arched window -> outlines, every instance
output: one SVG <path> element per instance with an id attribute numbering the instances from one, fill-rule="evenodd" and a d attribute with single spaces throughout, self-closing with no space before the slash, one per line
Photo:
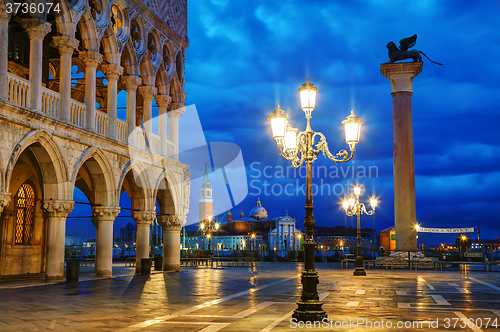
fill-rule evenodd
<path id="1" fill-rule="evenodd" d="M 15 244 L 30 244 L 33 236 L 33 226 L 34 212 L 35 196 L 33 187 L 28 183 L 24 183 L 19 189 L 15 197 L 16 211 Z"/>

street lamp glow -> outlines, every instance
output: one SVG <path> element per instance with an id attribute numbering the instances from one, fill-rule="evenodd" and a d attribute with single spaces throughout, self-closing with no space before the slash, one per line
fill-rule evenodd
<path id="1" fill-rule="evenodd" d="M 200 228 L 202 231 L 205 227 L 205 224 L 203 223 L 200 224 Z"/>
<path id="2" fill-rule="evenodd" d="M 319 88 L 315 87 L 312 83 L 310 83 L 308 78 L 307 78 L 305 83 L 298 89 L 298 91 L 300 95 L 301 106 L 302 110 L 306 113 L 306 117 L 310 116 L 311 112 L 315 109 L 316 100 L 316 96 L 318 89 Z"/>
<path id="3" fill-rule="evenodd" d="M 369 199 L 370 203 L 370 205 L 374 210 L 377 207 L 378 203 L 378 202 L 375 196 L 373 196 Z"/>
<path id="4" fill-rule="evenodd" d="M 354 206 L 356 201 L 354 197 L 352 196 L 351 195 L 348 199 L 348 203 L 350 207 L 353 207 Z"/>
<path id="5" fill-rule="evenodd" d="M 214 225 L 216 230 L 218 230 L 220 226 L 220 224 L 219 223 L 215 223 L 215 225 Z"/>
<path id="6" fill-rule="evenodd" d="M 287 127 L 287 128 L 284 139 L 285 151 L 289 152 L 290 153 L 294 153 L 296 149 L 297 145 L 297 135 L 298 129 L 292 127 L 288 122 Z"/>
<path id="7" fill-rule="evenodd" d="M 416 224 L 415 227 L 416 231 L 418 232 L 420 228 L 419 224 Z"/>
<path id="8" fill-rule="evenodd" d="M 350 115 L 348 116 L 346 120 L 342 121 L 343 126 L 344 125 L 346 141 L 349 145 L 354 145 L 358 143 L 359 143 L 360 137 L 360 129 L 363 122 L 362 120 L 361 120 L 355 115 L 353 110 L 352 110 Z"/>
<path id="9" fill-rule="evenodd" d="M 342 202 L 342 206 L 344 210 L 347 210 L 349 207 L 349 202 L 345 197 L 344 200 Z"/>
<path id="10" fill-rule="evenodd" d="M 207 238 L 209 238 L 210 240 L 211 234 L 207 234 Z"/>
<path id="11" fill-rule="evenodd" d="M 255 234 L 253 234 L 251 235 L 252 239 L 255 239 Z"/>
<path id="12" fill-rule="evenodd" d="M 356 196 L 360 196 L 361 192 L 361 187 L 357 184 L 356 184 L 353 189 L 354 191 L 354 193 Z"/>
<path id="13" fill-rule="evenodd" d="M 268 118 L 270 120 L 273 139 L 274 137 L 279 147 L 282 142 L 285 135 L 288 115 L 284 113 L 284 110 L 279 109 L 279 105 L 276 105 L 276 108 Z"/>
<path id="14" fill-rule="evenodd" d="M 464 236 L 462 236 L 462 240 L 465 240 L 467 238 Z"/>

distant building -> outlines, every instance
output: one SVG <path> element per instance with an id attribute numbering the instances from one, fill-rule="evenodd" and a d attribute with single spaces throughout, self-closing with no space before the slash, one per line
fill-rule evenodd
<path id="1" fill-rule="evenodd" d="M 211 238 L 206 237 L 209 220 L 212 218 L 213 206 L 212 190 L 206 168 L 205 175 L 200 189 L 199 210 L 199 224 L 204 223 L 206 227 L 202 232 L 199 228 L 197 231 L 186 232 L 186 236 L 182 235 L 181 241 L 185 247 L 193 249 L 208 249 L 209 244 L 212 247 L 219 245 L 219 248 L 226 250 L 258 250 L 264 246 L 269 250 L 276 250 L 279 255 L 285 255 L 287 250 L 291 250 L 300 249 L 300 236 L 301 232 L 295 226 L 296 220 L 286 213 L 285 216 L 269 217 L 267 211 L 262 205 L 259 198 L 255 206 L 250 210 L 249 217 L 245 217 L 243 210 L 241 212 L 239 218 L 233 220 L 231 211 L 228 210 L 226 224 L 221 226 L 219 230 L 211 234 Z M 212 220 L 210 226 L 213 226 L 214 220 Z"/>
<path id="2" fill-rule="evenodd" d="M 324 246 L 328 250 L 355 250 L 357 243 L 357 229 L 352 227 L 339 226 L 331 227 L 317 227 L 315 229 L 315 235 L 314 237 L 318 247 Z M 378 249 L 377 235 L 376 230 L 370 229 L 361 229 L 361 245 L 364 250 Z"/>

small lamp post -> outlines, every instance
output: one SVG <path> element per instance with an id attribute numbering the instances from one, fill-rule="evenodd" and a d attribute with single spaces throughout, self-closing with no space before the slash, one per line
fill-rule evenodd
<path id="1" fill-rule="evenodd" d="M 344 125 L 346 142 L 349 146 L 350 154 L 345 150 L 341 150 L 334 156 L 329 150 L 325 136 L 320 132 L 314 132 L 311 128 L 310 122 L 316 102 L 317 89 L 308 79 L 298 90 L 300 97 L 301 107 L 304 112 L 307 123 L 305 131 L 297 133 L 297 129 L 288 124 L 288 116 L 277 105 L 275 110 L 267 117 L 270 121 L 272 132 L 272 136 L 276 141 L 279 151 L 279 155 L 285 159 L 291 161 L 292 167 L 299 168 L 306 163 L 306 214 L 304 223 L 306 230 L 304 245 L 305 251 L 305 268 L 302 273 L 301 280 L 303 286 L 302 293 L 292 317 L 300 321 L 320 321 L 327 316 L 322 307 L 323 302 L 319 300 L 317 290 L 318 274 L 315 268 L 315 243 L 313 239 L 315 222 L 313 214 L 312 179 L 312 163 L 316 160 L 319 153 L 323 153 L 324 156 L 335 162 L 346 162 L 354 158 L 355 146 L 359 141 L 360 129 L 362 122 L 353 112 L 341 123 Z"/>
<path id="2" fill-rule="evenodd" d="M 204 239 L 205 235 L 207 237 L 209 241 L 208 246 L 208 250 L 211 251 L 211 241 L 212 233 L 217 232 L 221 224 L 217 223 L 212 223 L 212 216 L 210 216 L 207 220 L 200 223 L 200 228 L 202 232 L 202 242 L 203 250 L 205 250 Z"/>
<path id="3" fill-rule="evenodd" d="M 342 202 L 342 206 L 344 209 L 347 216 L 357 216 L 357 242 L 356 253 L 355 270 L 353 274 L 357 276 L 366 276 L 366 271 L 365 273 L 362 252 L 361 240 L 360 217 L 361 214 L 373 215 L 378 204 L 377 200 L 373 195 L 369 200 L 372 210 L 367 211 L 364 204 L 359 202 L 359 197 L 361 193 L 361 188 L 359 185 L 355 185 L 353 189 L 355 195 L 348 198 L 344 198 Z"/>

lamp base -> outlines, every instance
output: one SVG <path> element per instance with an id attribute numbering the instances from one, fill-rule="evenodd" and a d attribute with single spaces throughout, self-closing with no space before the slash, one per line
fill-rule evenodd
<path id="1" fill-rule="evenodd" d="M 322 307 L 323 302 L 318 300 L 311 300 L 307 301 L 301 301 L 297 302 L 298 308 L 294 310 L 292 317 L 298 321 L 305 322 L 311 321 L 309 322 L 321 321 L 327 317 L 326 311 L 323 310 Z"/>
<path id="2" fill-rule="evenodd" d="M 356 266 L 354 273 L 353 271 L 353 275 L 358 276 L 366 276 L 366 272 L 365 272 L 364 268 L 357 268 Z"/>

